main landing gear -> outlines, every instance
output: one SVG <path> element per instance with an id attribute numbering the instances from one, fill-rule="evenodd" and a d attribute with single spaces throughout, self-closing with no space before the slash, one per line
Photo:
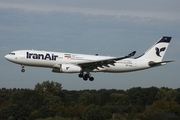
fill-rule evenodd
<path id="1" fill-rule="evenodd" d="M 23 72 L 24 74 L 25 71 L 24 67 L 26 66 L 22 65 L 20 66 L 22 67 L 21 72 Z"/>
<path id="2" fill-rule="evenodd" d="M 89 79 L 91 81 L 95 80 L 94 79 L 94 77 L 91 77 L 91 75 L 88 71 L 85 75 L 83 72 L 78 75 L 80 76 L 78 77 L 83 78 L 84 81 L 87 81 Z"/>

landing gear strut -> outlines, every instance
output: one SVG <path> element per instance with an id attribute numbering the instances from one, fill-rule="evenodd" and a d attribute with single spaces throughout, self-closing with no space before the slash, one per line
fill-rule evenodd
<path id="1" fill-rule="evenodd" d="M 21 68 L 21 72 L 25 72 L 24 65 L 21 65 L 22 69 Z"/>
<path id="2" fill-rule="evenodd" d="M 94 79 L 94 77 L 91 77 L 91 75 L 88 71 L 85 75 L 82 71 L 79 75 L 80 78 L 83 78 L 84 81 L 88 81 L 86 80 L 90 79 L 88 80 L 93 81 Z"/>

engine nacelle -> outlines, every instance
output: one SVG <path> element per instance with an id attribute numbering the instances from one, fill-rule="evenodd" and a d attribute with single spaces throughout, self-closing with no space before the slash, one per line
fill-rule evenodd
<path id="1" fill-rule="evenodd" d="M 82 68 L 76 65 L 72 64 L 62 64 L 58 65 L 55 65 L 52 70 L 52 72 L 65 73 L 79 73 L 82 69 Z"/>

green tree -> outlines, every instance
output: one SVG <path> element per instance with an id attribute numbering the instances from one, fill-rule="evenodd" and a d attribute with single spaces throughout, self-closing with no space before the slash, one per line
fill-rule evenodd
<path id="1" fill-rule="evenodd" d="M 40 117 L 40 111 L 39 110 L 35 110 L 31 112 L 29 116 L 28 120 L 34 120 Z"/>
<path id="2" fill-rule="evenodd" d="M 176 108 L 177 107 L 178 109 L 179 104 L 177 102 L 173 101 L 168 101 L 164 99 L 159 99 L 161 100 L 158 100 L 154 102 L 153 101 L 152 108 L 153 112 L 163 113 L 164 112 L 168 112 L 172 110 L 172 108 Z"/>
<path id="3" fill-rule="evenodd" d="M 166 100 L 171 101 L 175 101 L 178 94 L 179 93 L 175 90 L 169 90 L 166 94 Z"/>
<path id="4" fill-rule="evenodd" d="M 84 119 L 87 120 L 104 120 L 105 119 L 103 113 L 102 109 L 98 106 L 92 105 L 91 105 L 87 107 L 84 112 Z"/>
<path id="5" fill-rule="evenodd" d="M 5 100 L 5 99 L 1 97 L 0 98 L 0 106 Z"/>
<path id="6" fill-rule="evenodd" d="M 151 87 L 149 88 L 144 88 L 146 91 L 147 96 L 148 94 L 146 101 L 146 105 L 151 105 L 156 99 L 156 95 L 158 91 L 158 88 L 156 87 Z"/>
<path id="7" fill-rule="evenodd" d="M 43 105 L 46 106 L 50 106 L 54 104 L 58 104 L 61 105 L 63 104 L 60 97 L 59 96 L 47 95 L 46 95 L 42 102 Z"/>
<path id="8" fill-rule="evenodd" d="M 57 95 L 61 92 L 62 88 L 62 85 L 60 83 L 51 81 L 52 82 L 48 81 L 44 81 L 44 82 L 40 84 L 41 83 L 37 83 L 35 86 L 34 90 L 35 90 L 42 94 L 50 94 Z"/>
<path id="9" fill-rule="evenodd" d="M 112 102 L 116 105 L 126 105 L 127 104 L 126 95 L 125 95 L 121 93 L 112 93 L 111 96 Z"/>
<path id="10" fill-rule="evenodd" d="M 136 87 L 132 88 L 126 91 L 129 102 L 133 105 L 137 105 L 142 106 L 146 104 L 147 99 L 147 95 L 148 95 L 145 91 L 145 90 L 140 87 Z"/>
<path id="11" fill-rule="evenodd" d="M 13 104 L 17 104 L 21 106 L 25 106 L 26 105 L 30 106 L 31 109 L 37 109 L 42 105 L 42 101 L 43 99 L 42 95 L 38 94 L 36 91 L 32 90 L 20 90 L 15 92 L 14 92 L 12 96 L 11 101 Z"/>
<path id="12" fill-rule="evenodd" d="M 83 93 L 82 94 L 79 98 L 79 102 L 85 105 L 88 105 L 93 104 L 93 94 L 87 91 Z"/>
<path id="13" fill-rule="evenodd" d="M 10 105 L 5 108 L 1 109 L 1 114 L 0 119 L 7 119 L 11 116 L 16 119 L 18 119 L 19 116 L 19 119 L 25 118 L 24 114 L 23 116 L 22 113 L 19 112 L 20 106 L 16 104 L 12 104 Z"/>
<path id="14" fill-rule="evenodd" d="M 157 100 L 164 99 L 166 99 L 166 90 L 165 90 L 161 88 L 159 89 L 158 90 L 156 97 Z"/>
<path id="15" fill-rule="evenodd" d="M 65 111 L 66 117 L 69 117 L 73 119 L 73 118 L 77 118 L 82 119 L 83 113 L 84 109 L 85 111 L 86 106 L 82 105 L 78 105 L 78 104 L 74 106 L 70 106 L 66 107 L 66 113 Z"/>
<path id="16" fill-rule="evenodd" d="M 99 93 L 100 105 L 104 105 L 111 102 L 111 95 L 110 91 L 103 89 L 102 89 L 98 91 Z"/>

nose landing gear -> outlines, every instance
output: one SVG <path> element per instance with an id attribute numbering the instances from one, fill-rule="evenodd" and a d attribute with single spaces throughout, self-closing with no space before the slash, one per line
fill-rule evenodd
<path id="1" fill-rule="evenodd" d="M 22 67 L 21 72 L 23 72 L 24 74 L 25 71 L 24 67 L 26 66 L 22 65 L 20 66 Z"/>
<path id="2" fill-rule="evenodd" d="M 84 81 L 87 81 L 89 79 L 91 81 L 95 80 L 94 79 L 94 77 L 91 77 L 91 75 L 88 71 L 85 75 L 83 72 L 78 75 L 80 76 L 78 77 L 83 78 Z"/>

